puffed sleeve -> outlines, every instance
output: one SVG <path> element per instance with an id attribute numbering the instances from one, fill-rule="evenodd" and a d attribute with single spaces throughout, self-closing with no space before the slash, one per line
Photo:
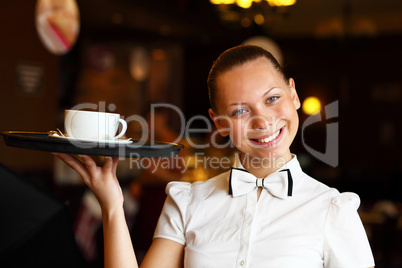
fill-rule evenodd
<path id="1" fill-rule="evenodd" d="M 373 257 L 366 233 L 357 211 L 360 204 L 360 199 L 358 195 L 354 193 L 349 193 L 342 193 L 332 199 L 329 208 L 325 225 L 324 261 L 325 267 L 369 267 L 374 266 L 374 261 Z"/>
<path id="2" fill-rule="evenodd" d="M 171 182 L 166 186 L 166 191 L 167 197 L 163 208 L 154 234 L 154 238 L 163 238 L 175 241 L 185 246 L 185 220 L 186 212 L 190 196 L 191 187 L 191 183 L 181 182 Z"/>

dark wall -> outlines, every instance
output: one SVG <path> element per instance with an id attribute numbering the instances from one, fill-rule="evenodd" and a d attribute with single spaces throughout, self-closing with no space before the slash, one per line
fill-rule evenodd
<path id="1" fill-rule="evenodd" d="M 25 131 L 50 131 L 56 126 L 58 101 L 59 57 L 48 52 L 40 42 L 35 26 L 34 14 L 36 1 L 17 0 L 15 1 L 2 3 L 0 11 L 0 34 L 1 38 L 0 47 L 0 131 L 20 130 Z M 16 170 L 49 169 L 52 163 L 52 154 L 13 148 L 6 146 L 1 137 L 0 146 L 0 162 L 6 166 Z M 20 64 L 38 66 L 44 71 L 38 87 L 31 92 L 22 89 L 18 83 L 17 68 Z"/>

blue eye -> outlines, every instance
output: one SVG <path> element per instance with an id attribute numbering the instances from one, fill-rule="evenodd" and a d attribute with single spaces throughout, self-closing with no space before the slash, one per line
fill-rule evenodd
<path id="1" fill-rule="evenodd" d="M 240 109 L 235 111 L 232 113 L 233 116 L 240 115 L 246 112 L 246 110 L 244 109 Z"/>
<path id="2" fill-rule="evenodd" d="M 266 102 L 269 103 L 273 102 L 279 98 L 278 96 L 273 96 L 269 98 L 268 98 Z"/>

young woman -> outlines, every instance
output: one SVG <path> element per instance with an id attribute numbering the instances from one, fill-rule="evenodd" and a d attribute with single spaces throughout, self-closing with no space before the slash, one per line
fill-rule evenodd
<path id="1" fill-rule="evenodd" d="M 210 115 L 221 135 L 229 137 L 240 153 L 232 169 L 206 181 L 191 184 L 183 182 L 170 182 L 166 188 L 167 198 L 156 229 L 153 242 L 141 266 L 146 267 L 290 267 L 374 267 L 374 261 L 364 229 L 357 212 L 360 200 L 355 193 L 340 193 L 308 176 L 302 170 L 295 155 L 290 152 L 290 147 L 298 128 L 298 109 L 300 104 L 293 79 L 287 79 L 276 61 L 270 53 L 256 46 L 238 46 L 223 52 L 213 65 L 208 78 L 208 85 L 211 103 Z M 104 167 L 97 167 L 90 156 L 81 156 L 85 166 L 68 154 L 56 154 L 78 172 L 97 197 L 102 208 L 105 252 L 105 267 L 137 267 L 134 251 L 124 217 L 122 193 L 116 176 L 117 158 L 106 158 Z"/>

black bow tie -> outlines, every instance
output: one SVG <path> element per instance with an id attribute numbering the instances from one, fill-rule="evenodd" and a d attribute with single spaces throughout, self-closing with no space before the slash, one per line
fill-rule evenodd
<path id="1" fill-rule="evenodd" d="M 252 190 L 258 187 L 263 187 L 267 189 L 271 194 L 275 196 L 283 199 L 288 196 L 292 196 L 293 180 L 289 169 L 283 169 L 273 173 L 262 179 L 259 179 L 244 169 L 232 168 L 230 173 L 229 188 L 229 193 L 234 197 L 246 194 Z"/>

